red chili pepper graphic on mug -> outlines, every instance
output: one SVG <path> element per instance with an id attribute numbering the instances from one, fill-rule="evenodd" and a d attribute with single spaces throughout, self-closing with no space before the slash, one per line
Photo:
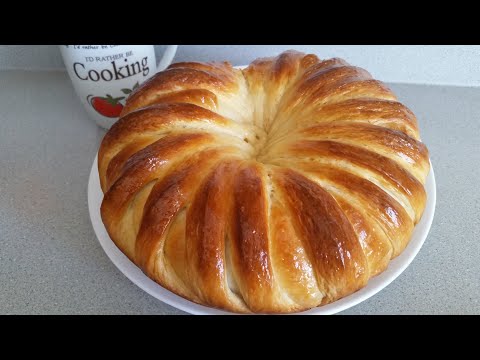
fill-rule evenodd
<path id="1" fill-rule="evenodd" d="M 123 108 L 123 104 L 119 101 L 125 99 L 125 97 L 121 97 L 113 98 L 111 95 L 107 94 L 106 97 L 102 97 L 90 95 L 87 96 L 87 100 L 92 107 L 100 114 L 106 117 L 115 118 L 119 116 Z"/>
<path id="2" fill-rule="evenodd" d="M 107 94 L 106 97 L 102 97 L 90 95 L 87 96 L 87 100 L 90 105 L 100 114 L 106 117 L 113 118 L 119 117 L 122 110 L 124 106 L 120 101 L 125 99 L 125 96 L 114 98 L 111 95 Z M 137 82 L 132 89 L 125 88 L 121 90 L 125 95 L 128 95 L 139 86 L 139 83 Z"/>

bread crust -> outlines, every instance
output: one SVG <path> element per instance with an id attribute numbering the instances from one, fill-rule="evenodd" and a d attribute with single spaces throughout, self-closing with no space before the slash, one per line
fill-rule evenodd
<path id="1" fill-rule="evenodd" d="M 416 117 L 383 83 L 372 78 L 368 71 L 350 65 L 341 59 L 320 60 L 314 55 L 289 50 L 275 57 L 258 59 L 241 71 L 227 63 L 177 63 L 153 77 L 134 91 L 128 99 L 120 120 L 105 135 L 99 150 L 99 175 L 104 197 L 101 208 L 102 219 L 112 241 L 148 276 L 165 288 L 196 303 L 240 313 L 287 313 L 301 311 L 335 301 L 364 287 L 370 278 L 384 271 L 392 258 L 399 255 L 409 243 L 415 224 L 420 220 L 426 204 L 425 182 L 430 167 L 427 147 L 421 142 Z"/>

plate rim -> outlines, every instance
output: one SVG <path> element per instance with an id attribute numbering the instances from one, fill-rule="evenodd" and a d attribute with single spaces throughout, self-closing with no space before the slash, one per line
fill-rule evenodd
<path id="1" fill-rule="evenodd" d="M 97 239 L 107 256 L 123 275 L 140 288 L 158 300 L 182 311 L 196 315 L 239 315 L 235 313 L 217 309 L 195 303 L 171 292 L 149 278 L 132 262 L 121 252 L 110 238 L 101 220 L 100 211 L 100 205 L 103 199 L 103 195 L 100 186 L 98 167 L 98 152 L 94 159 L 90 173 L 87 192 L 90 219 Z M 429 234 L 433 221 L 436 205 L 436 182 L 433 167 L 430 159 L 430 170 L 424 186 L 427 193 L 427 202 L 421 220 L 415 227 L 412 237 L 419 236 L 419 240 L 410 242 L 401 254 L 391 261 L 385 271 L 369 279 L 367 285 L 358 291 L 332 303 L 300 312 L 291 313 L 298 315 L 331 315 L 355 306 L 372 297 L 392 283 L 410 265 L 417 255 Z M 95 192 L 102 194 L 101 198 L 96 199 Z M 420 235 L 414 233 L 422 231 Z"/>

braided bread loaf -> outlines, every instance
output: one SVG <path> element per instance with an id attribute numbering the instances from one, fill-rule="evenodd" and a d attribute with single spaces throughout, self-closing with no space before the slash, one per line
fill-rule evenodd
<path id="1" fill-rule="evenodd" d="M 320 60 L 315 56 L 289 51 L 275 57 L 258 59 L 244 70 L 235 69 L 228 63 L 177 63 L 147 81 L 129 97 L 121 118 L 105 135 L 99 151 L 99 174 L 104 197 L 101 209 L 102 219 L 111 238 L 120 249 L 151 278 L 174 293 L 197 303 L 237 312 L 285 313 L 304 310 L 337 300 L 365 286 L 369 278 L 383 271 L 391 259 L 401 253 L 408 243 L 414 226 L 420 220 L 426 201 L 424 185 L 429 169 L 428 150 L 420 140 L 415 115 L 397 100 L 392 92 L 363 69 L 351 66 L 341 59 Z"/>

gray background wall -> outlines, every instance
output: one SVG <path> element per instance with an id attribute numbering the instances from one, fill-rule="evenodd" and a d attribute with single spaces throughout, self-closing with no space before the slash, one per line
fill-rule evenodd
<path id="1" fill-rule="evenodd" d="M 373 76 L 387 82 L 453 85 L 466 86 L 480 86 L 480 46 L 417 45 L 413 46 L 383 45 L 355 45 L 351 46 L 343 45 L 181 45 L 174 61 L 194 61 L 227 60 L 236 65 L 246 64 L 258 57 L 272 55 L 288 49 L 292 49 L 317 54 L 320 58 L 342 57 L 351 63 L 369 70 Z M 57 45 L 28 45 L 8 46 L 0 45 L 0 69 L 59 70 L 63 69 L 63 64 Z M 163 46 L 157 44 L 156 49 L 158 54 L 162 53 Z"/>

